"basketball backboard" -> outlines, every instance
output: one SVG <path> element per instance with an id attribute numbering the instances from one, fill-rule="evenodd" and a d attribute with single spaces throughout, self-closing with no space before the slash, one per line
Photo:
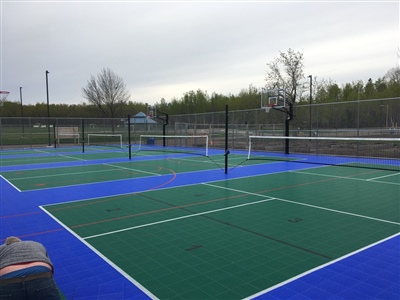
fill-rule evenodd
<path id="1" fill-rule="evenodd" d="M 282 89 L 264 89 L 261 93 L 261 108 L 265 109 L 267 113 L 271 108 L 280 109 L 286 107 L 286 100 L 285 91 Z"/>

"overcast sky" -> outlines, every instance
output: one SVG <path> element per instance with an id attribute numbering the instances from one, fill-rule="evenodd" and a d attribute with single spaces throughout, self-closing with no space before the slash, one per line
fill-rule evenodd
<path id="1" fill-rule="evenodd" d="M 399 65 L 398 49 L 399 45 L 399 1 L 182 1 L 33 1 L 1 0 L 1 76 L 0 89 L 10 91 L 8 100 L 19 101 L 21 86 L 24 104 L 46 102 L 46 70 L 48 70 L 50 103 L 78 104 L 85 101 L 81 92 L 91 75 L 96 75 L 104 68 L 110 68 L 123 79 L 131 95 L 131 100 L 151 104 L 163 98 L 168 102 L 174 98 L 180 99 L 187 91 L 201 89 L 210 95 L 214 92 L 227 95 L 232 94 L 236 95 L 251 84 L 258 88 L 264 86 L 268 63 L 290 48 L 304 54 L 305 76 L 312 75 L 320 79 L 330 79 L 339 84 L 360 80 L 377 79 L 385 75 L 388 70 Z"/>

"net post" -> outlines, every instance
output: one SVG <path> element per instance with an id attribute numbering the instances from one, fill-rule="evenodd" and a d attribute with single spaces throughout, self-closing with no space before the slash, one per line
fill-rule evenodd
<path id="1" fill-rule="evenodd" d="M 228 172 L 228 157 L 229 153 L 228 146 L 228 115 L 229 117 L 228 110 L 228 105 L 226 105 L 225 114 L 225 152 L 224 157 L 225 155 L 225 174 L 229 173 Z"/>
<path id="2" fill-rule="evenodd" d="M 55 150 L 57 148 L 57 144 L 56 129 L 56 123 L 54 120 L 53 125 L 53 132 L 54 146 Z"/>
<path id="3" fill-rule="evenodd" d="M 82 117 L 81 124 L 82 140 L 82 153 L 86 152 L 85 151 L 85 147 L 84 134 L 84 120 Z"/>
<path id="4" fill-rule="evenodd" d="M 249 136 L 249 144 L 248 149 L 249 147 L 248 152 L 247 160 L 248 159 L 249 160 L 250 159 L 251 149 L 251 140 L 252 136 Z"/>
<path id="5" fill-rule="evenodd" d="M 128 151 L 129 159 L 130 161 L 132 157 L 131 150 L 131 134 L 130 130 L 131 126 L 130 121 L 130 115 L 127 116 L 128 120 L 127 124 L 128 126 Z"/>
<path id="6" fill-rule="evenodd" d="M 209 137 L 210 136 L 206 135 L 206 157 L 210 156 L 208 154 L 209 141 Z"/>

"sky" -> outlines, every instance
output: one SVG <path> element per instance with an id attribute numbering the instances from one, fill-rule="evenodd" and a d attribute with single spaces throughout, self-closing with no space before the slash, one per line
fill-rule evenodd
<path id="1" fill-rule="evenodd" d="M 1 30 L 1 51 L 0 90 L 9 91 L 8 101 L 20 101 L 21 90 L 24 104 L 35 104 L 47 101 L 46 86 L 46 70 L 48 73 L 49 103 L 79 104 L 87 102 L 82 95 L 82 90 L 92 75 L 96 76 L 104 68 L 109 68 L 123 79 L 132 101 L 153 104 L 163 98 L 168 102 L 175 98 L 179 100 L 186 92 L 201 90 L 210 94 L 237 95 L 243 89 L 248 89 L 250 85 L 259 88 L 264 87 L 269 63 L 290 48 L 304 55 L 305 82 L 309 82 L 308 74 L 319 80 L 331 80 L 339 85 L 360 80 L 366 83 L 369 78 L 375 80 L 384 76 L 390 69 L 399 66 L 400 0 L 386 1 L 178 1 L 68 1 L 0 0 Z"/>

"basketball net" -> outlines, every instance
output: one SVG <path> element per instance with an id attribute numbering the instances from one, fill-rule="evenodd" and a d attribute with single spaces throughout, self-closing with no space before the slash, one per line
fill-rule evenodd
<path id="1" fill-rule="evenodd" d="M 269 113 L 271 109 L 276 105 L 272 103 L 273 104 L 268 104 L 267 106 L 263 107 L 266 113 Z"/>
<path id="2" fill-rule="evenodd" d="M 0 91 L 0 107 L 2 107 L 5 101 L 9 94 L 9 92 L 7 91 Z"/>

